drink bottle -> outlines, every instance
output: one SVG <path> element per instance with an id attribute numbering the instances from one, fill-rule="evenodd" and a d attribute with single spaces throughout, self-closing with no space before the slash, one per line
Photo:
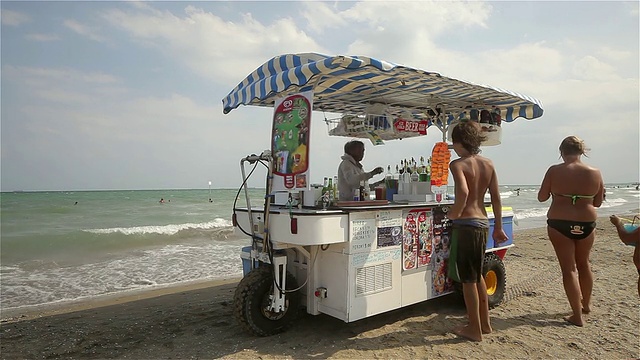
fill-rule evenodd
<path id="1" fill-rule="evenodd" d="M 326 209 L 330 201 L 329 192 L 330 192 L 329 187 L 329 179 L 326 177 L 324 177 L 323 186 L 322 190 L 321 201 L 324 210 L 325 209 Z"/>
<path id="2" fill-rule="evenodd" d="M 416 195 L 417 193 L 417 184 L 419 180 L 419 175 L 417 171 L 417 167 L 414 163 L 413 170 L 410 176 L 411 186 L 411 193 L 412 195 Z"/>
<path id="3" fill-rule="evenodd" d="M 424 161 L 424 157 L 421 156 L 420 158 L 420 162 L 419 181 L 422 182 L 426 182 L 427 180 L 427 175 L 426 166 Z"/>
<path id="4" fill-rule="evenodd" d="M 411 193 L 411 178 L 409 166 L 408 167 L 408 162 L 406 162 L 406 167 L 403 173 L 402 174 L 402 184 L 403 190 L 402 195 L 407 195 Z"/>

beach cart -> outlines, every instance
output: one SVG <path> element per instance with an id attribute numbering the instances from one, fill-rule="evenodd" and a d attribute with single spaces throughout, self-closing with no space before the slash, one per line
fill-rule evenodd
<path id="1" fill-rule="evenodd" d="M 449 294 L 458 287 L 446 276 L 449 253 L 450 222 L 446 213 L 453 202 L 447 188 L 450 147 L 447 140 L 452 128 L 462 121 L 478 121 L 487 135 L 486 145 L 499 145 L 503 125 L 518 118 L 533 119 L 542 116 L 543 110 L 540 102 L 530 97 L 485 85 L 479 85 L 429 72 L 362 56 L 331 56 L 309 53 L 277 56 L 260 66 L 237 85 L 222 101 L 225 115 L 241 105 L 273 107 L 271 148 L 241 159 L 242 187 L 246 204 L 233 208 L 233 223 L 236 231 L 250 238 L 250 244 L 242 249 L 243 277 L 235 290 L 234 315 L 246 330 L 262 337 L 283 331 L 293 324 L 302 307 L 311 315 L 325 314 L 350 322 Z M 431 162 L 403 161 L 398 174 L 387 174 L 383 187 L 376 188 L 376 200 L 364 190 L 357 201 L 337 201 L 334 184 L 313 185 L 310 180 L 310 123 L 313 111 L 322 112 L 328 135 L 367 139 L 375 145 L 402 139 L 422 137 L 432 130 L 441 131 L 442 141 L 424 146 L 431 154 Z M 505 291 L 506 273 L 502 260 L 513 243 L 512 210 L 503 208 L 503 224 L 509 240 L 498 244 L 488 239 L 484 270 L 491 307 L 501 302 Z M 246 182 L 258 165 L 266 168 L 265 195 L 259 204 L 252 204 Z M 488 216 L 493 227 L 493 215 L 488 206 Z"/>

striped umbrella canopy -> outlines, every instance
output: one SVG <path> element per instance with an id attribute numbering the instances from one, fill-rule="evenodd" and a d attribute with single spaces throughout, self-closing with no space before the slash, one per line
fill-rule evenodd
<path id="1" fill-rule="evenodd" d="M 238 84 L 223 100 L 223 110 L 225 114 L 241 105 L 273 106 L 275 99 L 300 92 L 312 90 L 314 94 L 313 105 L 314 110 L 337 113 L 366 114 L 373 104 L 384 105 L 385 114 L 405 117 L 408 112 L 415 120 L 427 120 L 430 125 L 445 113 L 449 122 L 472 109 L 499 112 L 503 121 L 510 122 L 518 118 L 534 119 L 543 115 L 543 109 L 540 101 L 531 97 L 491 86 L 478 84 L 443 76 L 439 73 L 426 71 L 363 56 L 330 56 L 313 53 L 278 55 L 259 67 Z"/>

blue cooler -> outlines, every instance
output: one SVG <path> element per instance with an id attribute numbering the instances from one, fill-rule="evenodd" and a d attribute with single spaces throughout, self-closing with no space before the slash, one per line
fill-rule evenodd
<path id="1" fill-rule="evenodd" d="M 503 229 L 509 239 L 505 243 L 495 244 L 492 236 L 494 227 L 495 219 L 489 219 L 489 235 L 487 241 L 487 250 L 496 247 L 501 248 L 507 246 L 513 245 L 513 212 L 511 208 L 503 208 L 503 218 L 502 216 Z"/>

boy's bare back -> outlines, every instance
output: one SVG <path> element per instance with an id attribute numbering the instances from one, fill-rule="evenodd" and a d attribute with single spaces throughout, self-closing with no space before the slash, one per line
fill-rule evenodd
<path id="1" fill-rule="evenodd" d="M 484 202 L 484 196 L 489 189 L 493 201 L 495 195 L 499 200 L 498 185 L 495 173 L 495 169 L 491 160 L 478 155 L 471 155 L 455 160 L 449 165 L 456 184 L 459 184 L 456 189 L 455 200 L 454 206 L 452 210 L 456 213 L 461 210 L 459 218 L 487 218 Z"/>

